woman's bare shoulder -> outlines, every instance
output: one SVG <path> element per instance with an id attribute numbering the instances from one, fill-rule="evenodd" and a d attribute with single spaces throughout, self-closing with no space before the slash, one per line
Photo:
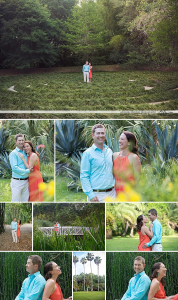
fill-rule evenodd
<path id="1" fill-rule="evenodd" d="M 115 160 L 118 156 L 120 152 L 114 152 L 113 155 L 113 160 Z"/>

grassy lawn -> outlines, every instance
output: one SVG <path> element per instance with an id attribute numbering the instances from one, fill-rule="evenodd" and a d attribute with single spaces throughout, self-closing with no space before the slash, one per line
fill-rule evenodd
<path id="1" fill-rule="evenodd" d="M 0 179 L 0 202 L 11 202 L 11 192 L 10 183 L 11 179 Z M 49 197 L 46 193 L 45 191 L 44 194 L 44 201 L 49 202 L 53 202 L 54 200 L 53 198 Z"/>
<path id="2" fill-rule="evenodd" d="M 91 85 L 83 82 L 83 77 L 82 73 L 56 73 L 58 72 L 37 74 L 9 76 L 2 76 L 0 86 L 0 107 L 1 111 L 6 110 L 107 110 L 123 110 L 172 110 L 177 109 L 178 91 L 173 89 L 178 88 L 178 72 L 143 71 L 121 71 L 117 72 L 94 72 Z M 159 102 L 168 101 L 170 102 L 160 103 L 154 105 L 149 105 L 149 103 Z M 13 85 L 16 92 L 7 90 Z M 144 86 L 153 88 L 149 90 L 145 90 Z"/>
<path id="3" fill-rule="evenodd" d="M 71 182 L 71 179 L 67 177 L 57 176 L 56 179 L 56 201 L 59 202 L 86 202 L 87 200 L 87 196 L 82 192 L 75 193 L 69 190 L 67 190 L 67 183 Z"/>
<path id="4" fill-rule="evenodd" d="M 73 299 L 76 300 L 86 300 L 84 299 L 89 300 L 104 300 L 105 298 L 105 291 L 92 291 L 94 292 L 88 291 L 88 294 L 85 290 L 85 292 L 73 292 Z"/>
<path id="5" fill-rule="evenodd" d="M 138 247 L 139 241 L 138 235 L 131 238 L 129 236 L 125 237 L 114 237 L 110 240 L 106 240 L 106 250 L 109 251 L 138 251 Z M 162 241 L 163 251 L 178 251 L 178 235 L 173 235 L 169 236 L 163 236 Z"/>

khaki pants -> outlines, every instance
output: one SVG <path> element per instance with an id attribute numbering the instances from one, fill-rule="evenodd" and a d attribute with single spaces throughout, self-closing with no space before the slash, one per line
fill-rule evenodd
<path id="1" fill-rule="evenodd" d="M 98 198 L 99 202 L 105 202 L 105 198 L 108 197 L 110 197 L 114 199 L 116 198 L 116 192 L 114 187 L 111 191 L 107 192 L 94 192 L 96 197 Z M 89 198 L 87 196 L 87 202 L 91 202 Z"/>
<path id="2" fill-rule="evenodd" d="M 86 82 L 86 77 L 87 79 L 87 83 L 89 83 L 89 72 L 84 72 L 84 82 Z"/>
<path id="3" fill-rule="evenodd" d="M 12 198 L 12 201 L 10 202 L 28 202 L 29 196 L 29 190 L 28 183 L 28 179 L 26 180 L 17 180 L 12 178 L 11 181 Z"/>
<path id="4" fill-rule="evenodd" d="M 17 243 L 17 233 L 14 228 L 12 231 L 12 234 L 13 242 Z"/>
<path id="5" fill-rule="evenodd" d="M 162 251 L 162 245 L 160 244 L 153 244 L 152 247 L 152 251 L 160 251 L 158 252 Z"/>

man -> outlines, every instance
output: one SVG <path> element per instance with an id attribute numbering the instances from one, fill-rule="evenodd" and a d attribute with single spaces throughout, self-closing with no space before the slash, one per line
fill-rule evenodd
<path id="1" fill-rule="evenodd" d="M 148 213 L 148 216 L 149 218 L 152 222 L 153 226 L 152 230 L 153 232 L 153 236 L 150 242 L 146 244 L 143 245 L 144 250 L 145 249 L 150 246 L 152 246 L 152 251 L 162 251 L 162 247 L 161 243 L 162 237 L 162 227 L 161 223 L 157 220 L 157 211 L 154 209 L 150 209 Z"/>
<path id="2" fill-rule="evenodd" d="M 26 266 L 26 271 L 29 273 L 28 278 L 26 278 L 23 282 L 21 290 L 17 297 L 16 296 L 15 300 L 41 300 L 42 298 L 43 292 L 45 285 L 46 281 L 39 271 L 42 264 L 42 260 L 40 256 L 36 255 L 32 255 L 28 257 L 28 258 Z"/>
<path id="3" fill-rule="evenodd" d="M 17 225 L 16 218 L 14 218 L 14 221 L 12 221 L 10 226 L 12 230 L 12 234 L 13 242 L 17 243 Z"/>
<path id="4" fill-rule="evenodd" d="M 34 168 L 28 169 L 27 170 L 22 160 L 19 156 L 18 153 L 22 153 L 23 154 L 26 161 L 28 162 L 27 154 L 25 152 L 23 148 L 24 146 L 24 138 L 23 134 L 18 133 L 15 137 L 16 148 L 9 154 L 10 163 L 12 170 L 11 188 L 12 192 L 12 202 L 28 202 L 29 197 L 28 178 L 29 174 L 33 169 Z"/>
<path id="5" fill-rule="evenodd" d="M 151 282 L 151 281 L 144 271 L 145 265 L 145 260 L 143 257 L 139 256 L 134 259 L 134 271 L 137 273 L 131 279 L 129 282 L 129 285 L 127 290 L 121 300 L 147 300 L 149 289 Z"/>
<path id="6" fill-rule="evenodd" d="M 87 83 L 89 83 L 89 77 L 90 69 L 88 63 L 88 62 L 87 60 L 84 66 L 83 64 L 83 71 L 82 69 L 84 77 L 84 82 L 86 82 L 86 77 L 87 79 Z"/>
<path id="7" fill-rule="evenodd" d="M 112 151 L 104 143 L 106 138 L 105 127 L 100 124 L 95 124 L 92 129 L 92 137 L 94 141 L 94 144 L 84 152 L 82 157 L 81 164 L 81 172 L 80 177 L 82 186 L 84 193 L 88 196 L 87 199 L 88 202 L 103 202 L 106 197 L 116 198 L 116 195 L 114 185 L 114 178 L 112 172 L 112 165 L 113 167 L 112 158 Z"/>

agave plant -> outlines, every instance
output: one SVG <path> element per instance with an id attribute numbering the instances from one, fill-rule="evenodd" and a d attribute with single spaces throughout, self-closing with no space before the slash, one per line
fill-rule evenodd
<path id="1" fill-rule="evenodd" d="M 82 190 L 82 188 L 80 180 L 80 173 L 81 161 L 81 157 L 82 153 L 80 151 L 79 154 L 75 157 L 70 159 L 71 163 L 72 164 L 64 165 L 62 168 L 66 171 L 68 175 L 72 180 L 71 182 L 67 184 L 67 188 L 75 192 L 83 191 Z"/>
<path id="2" fill-rule="evenodd" d="M 9 156 L 7 152 L 3 152 L 5 153 L 0 154 L 0 176 L 6 178 L 11 178 L 11 172 L 12 174 L 9 158 Z"/>

